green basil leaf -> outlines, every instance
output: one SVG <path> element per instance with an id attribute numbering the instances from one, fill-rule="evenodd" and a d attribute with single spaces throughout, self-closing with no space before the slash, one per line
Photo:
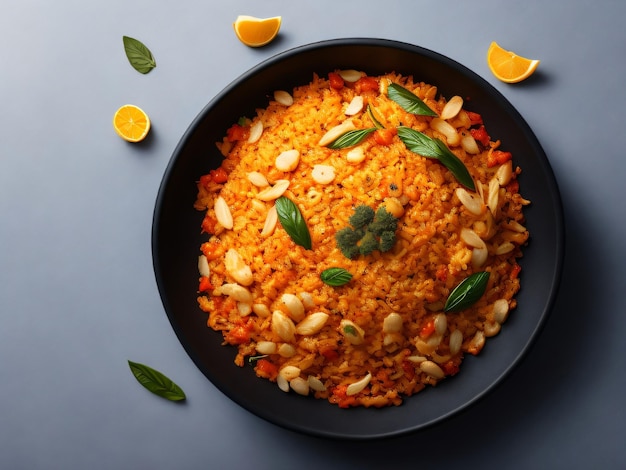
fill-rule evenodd
<path id="1" fill-rule="evenodd" d="M 259 360 L 269 356 L 267 354 L 263 354 L 263 355 L 250 356 L 248 359 L 249 364 L 253 364 Z"/>
<path id="2" fill-rule="evenodd" d="M 323 271 L 320 276 L 321 280 L 326 284 L 334 287 L 341 286 L 347 283 L 351 280 L 353 276 L 347 270 L 343 268 L 333 267 L 334 268 L 329 268 Z"/>
<path id="3" fill-rule="evenodd" d="M 185 394 L 181 388 L 170 379 L 160 372 L 146 365 L 133 362 L 129 360 L 128 363 L 133 374 L 139 383 L 154 394 L 172 401 L 181 401 L 186 399 Z"/>
<path id="4" fill-rule="evenodd" d="M 340 149 L 350 147 L 358 144 L 362 141 L 371 133 L 376 130 L 376 126 L 371 128 L 351 130 L 343 134 L 332 142 L 326 146 L 329 148 L 334 149 Z"/>
<path id="5" fill-rule="evenodd" d="M 357 331 L 355 327 L 351 325 L 345 325 L 343 328 L 344 333 L 345 333 L 352 336 L 357 336 Z"/>
<path id="6" fill-rule="evenodd" d="M 468 308 L 478 301 L 485 292 L 490 275 L 489 272 L 484 271 L 472 274 L 459 283 L 450 294 L 444 306 L 444 312 L 458 312 Z"/>
<path id="7" fill-rule="evenodd" d="M 371 106 L 368 103 L 366 110 L 367 113 L 374 125 L 377 129 L 383 129 L 385 128 L 383 124 L 377 119 Z"/>
<path id="8" fill-rule="evenodd" d="M 156 62 L 151 52 L 143 43 L 136 39 L 127 36 L 123 36 L 123 42 L 126 55 L 131 65 L 139 72 L 143 74 L 149 73 L 152 69 L 156 67 Z"/>
<path id="9" fill-rule="evenodd" d="M 397 127 L 398 136 L 408 149 L 413 152 L 427 158 L 435 158 L 449 170 L 461 184 L 474 191 L 476 190 L 474 182 L 467 168 L 461 160 L 452 152 L 449 149 L 444 142 L 439 139 L 432 138 L 414 129 L 404 126 Z"/>
<path id="10" fill-rule="evenodd" d="M 275 202 L 278 218 L 282 226 L 296 244 L 310 250 L 312 247 L 312 243 L 309 231 L 305 221 L 300 211 L 294 202 L 284 196 L 280 196 Z"/>
<path id="11" fill-rule="evenodd" d="M 437 116 L 437 114 L 430 108 L 418 97 L 412 92 L 398 84 L 393 83 L 388 86 L 387 94 L 390 99 L 398 104 L 406 111 L 412 114 L 426 116 Z"/>

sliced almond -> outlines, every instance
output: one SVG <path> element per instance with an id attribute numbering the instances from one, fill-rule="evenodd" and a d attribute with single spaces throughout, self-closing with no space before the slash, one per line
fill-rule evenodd
<path id="1" fill-rule="evenodd" d="M 459 134 L 455 128 L 449 123 L 441 118 L 433 118 L 430 123 L 430 127 L 443 135 L 446 139 L 448 146 L 454 146 L 459 145 L 461 138 Z"/>
<path id="2" fill-rule="evenodd" d="M 463 106 L 463 99 L 459 96 L 453 96 L 444 106 L 440 115 L 441 119 L 447 120 L 456 117 L 461 110 Z"/>
<path id="3" fill-rule="evenodd" d="M 314 376 L 310 375 L 309 375 L 307 379 L 310 388 L 315 391 L 325 391 L 326 387 L 322 381 L 318 378 Z"/>
<path id="4" fill-rule="evenodd" d="M 512 164 L 511 159 L 500 166 L 496 172 L 495 177 L 500 185 L 501 186 L 506 186 L 511 180 L 513 172 L 512 171 Z"/>
<path id="5" fill-rule="evenodd" d="M 264 188 L 268 186 L 269 186 L 269 182 L 268 182 L 266 177 L 263 174 L 259 172 L 254 171 L 247 174 L 247 177 L 250 182 L 251 183 L 255 186 L 260 188 Z"/>
<path id="6" fill-rule="evenodd" d="M 210 269 L 207 258 L 204 254 L 203 254 L 198 257 L 198 266 L 199 274 L 202 276 L 209 277 L 211 272 Z"/>
<path id="7" fill-rule="evenodd" d="M 347 387 L 346 391 L 346 395 L 350 396 L 358 393 L 362 391 L 370 382 L 372 377 L 371 373 L 369 373 L 358 381 L 351 384 Z"/>
<path id="8" fill-rule="evenodd" d="M 469 134 L 462 136 L 461 141 L 461 145 L 465 152 L 469 154 L 474 155 L 479 154 L 480 150 L 473 136 Z"/>
<path id="9" fill-rule="evenodd" d="M 316 333 L 321 330 L 327 321 L 329 317 L 329 315 L 323 312 L 316 312 L 307 316 L 300 322 L 296 326 L 296 332 L 301 335 L 311 335 Z"/>
<path id="10" fill-rule="evenodd" d="M 274 93 L 274 97 L 275 101 L 285 106 L 290 106 L 294 103 L 293 98 L 289 92 L 282 90 L 276 90 Z"/>
<path id="11" fill-rule="evenodd" d="M 500 186 L 496 177 L 495 177 L 490 180 L 489 184 L 487 201 L 487 205 L 494 217 L 496 216 L 498 208 L 499 202 L 499 198 Z"/>
<path id="12" fill-rule="evenodd" d="M 348 69 L 346 70 L 342 70 L 338 72 L 342 79 L 348 82 L 352 83 L 357 81 L 362 77 L 362 73 L 359 71 L 352 69 Z"/>
<path id="13" fill-rule="evenodd" d="M 258 141 L 262 135 L 263 131 L 263 124 L 260 120 L 253 123 L 250 127 L 249 136 L 247 142 L 250 143 L 254 143 Z"/>
<path id="14" fill-rule="evenodd" d="M 286 380 L 290 381 L 300 376 L 301 370 L 301 369 L 296 366 L 290 365 L 285 365 L 279 372 L 279 376 L 283 376 Z"/>
<path id="15" fill-rule="evenodd" d="M 359 146 L 360 147 L 355 147 L 349 150 L 346 154 L 346 160 L 351 163 L 358 163 L 362 162 L 365 158 L 365 153 L 363 148 Z"/>
<path id="16" fill-rule="evenodd" d="M 222 196 L 216 198 L 214 206 L 215 214 L 217 221 L 225 228 L 229 230 L 233 228 L 233 218 L 230 210 L 226 202 Z"/>
<path id="17" fill-rule="evenodd" d="M 403 321 L 401 316 L 395 312 L 391 312 L 383 321 L 383 333 L 397 333 L 402 331 L 403 325 Z"/>
<path id="18" fill-rule="evenodd" d="M 321 146 L 325 146 L 335 141 L 339 137 L 347 132 L 356 128 L 354 124 L 351 119 L 347 119 L 340 124 L 332 128 L 328 131 L 323 136 L 317 144 Z"/>
<path id="19" fill-rule="evenodd" d="M 272 234 L 277 225 L 278 220 L 277 211 L 274 204 L 269 210 L 267 214 L 263 228 L 260 234 L 264 238 Z"/>
<path id="20" fill-rule="evenodd" d="M 474 230 L 466 228 L 462 228 L 460 234 L 460 238 L 468 245 L 473 248 L 486 248 L 486 244 L 478 235 Z"/>
<path id="21" fill-rule="evenodd" d="M 214 291 L 214 294 L 221 295 L 226 295 L 230 297 L 234 300 L 238 302 L 251 303 L 253 299 L 251 292 L 247 288 L 237 284 L 233 283 L 226 283 L 219 287 Z"/>
<path id="22" fill-rule="evenodd" d="M 473 248 L 472 253 L 471 262 L 473 267 L 477 269 L 483 266 L 487 260 L 488 254 L 488 250 L 485 246 L 485 248 Z"/>
<path id="23" fill-rule="evenodd" d="M 361 111 L 363 109 L 364 105 L 364 101 L 362 96 L 355 96 L 351 101 L 345 111 L 344 110 L 345 115 L 351 116 L 355 115 Z"/>
<path id="24" fill-rule="evenodd" d="M 271 330 L 276 334 L 284 341 L 290 342 L 295 340 L 295 326 L 292 320 L 286 315 L 282 312 L 277 310 L 272 313 L 271 322 Z"/>
<path id="25" fill-rule="evenodd" d="M 285 172 L 289 172 L 295 170 L 298 165 L 300 158 L 300 154 L 298 150 L 294 149 L 290 149 L 282 152 L 276 157 L 275 162 L 275 167 L 279 170 Z"/>
<path id="26" fill-rule="evenodd" d="M 307 380 L 301 377 L 297 377 L 289 382 L 290 388 L 300 395 L 307 396 L 310 390 L 309 384 Z"/>
<path id="27" fill-rule="evenodd" d="M 455 191 L 455 193 L 458 198 L 463 206 L 471 213 L 475 215 L 481 215 L 484 209 L 484 205 L 482 199 L 479 195 L 475 194 L 470 194 L 466 189 L 458 187 Z"/>
<path id="28" fill-rule="evenodd" d="M 272 341 L 259 341 L 256 345 L 255 349 L 258 353 L 263 354 L 272 354 L 276 353 L 277 347 L 276 343 Z"/>
<path id="29" fill-rule="evenodd" d="M 329 184 L 334 180 L 335 176 L 335 167 L 328 165 L 323 165 L 319 164 L 314 166 L 311 175 L 314 181 L 320 184 Z"/>
<path id="30" fill-rule="evenodd" d="M 443 371 L 439 365 L 432 361 L 427 361 L 420 362 L 420 369 L 428 375 L 436 379 L 442 379 L 445 375 Z"/>
<path id="31" fill-rule="evenodd" d="M 253 277 L 251 269 L 245 262 L 245 261 L 239 252 L 233 248 L 229 248 L 225 255 L 225 268 L 227 273 L 239 284 L 243 286 L 250 286 L 253 282 Z"/>
<path id="32" fill-rule="evenodd" d="M 273 186 L 269 186 L 258 193 L 256 197 L 261 200 L 266 201 L 272 201 L 278 198 L 283 195 L 288 188 L 290 184 L 290 180 L 277 180 Z"/>

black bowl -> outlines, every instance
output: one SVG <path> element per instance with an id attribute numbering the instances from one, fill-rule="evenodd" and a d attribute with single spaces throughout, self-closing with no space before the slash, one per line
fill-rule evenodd
<path id="1" fill-rule="evenodd" d="M 244 408 L 264 419 L 289 429 L 323 437 L 361 439 L 394 436 L 420 429 L 449 417 L 480 399 L 517 366 L 538 334 L 554 302 L 560 278 L 564 247 L 564 226 L 560 196 L 551 167 L 539 143 L 524 119 L 498 91 L 470 70 L 449 58 L 413 45 L 380 39 L 341 39 L 316 43 L 289 50 L 265 61 L 235 80 L 209 103 L 192 123 L 171 158 L 158 193 L 154 214 L 152 244 L 155 275 L 164 307 L 176 335 L 195 364 L 217 388 Z M 522 288 L 518 296 L 518 307 L 511 314 L 499 335 L 489 339 L 480 355 L 467 357 L 458 375 L 405 400 L 403 406 L 381 409 L 341 409 L 324 401 L 281 392 L 276 385 L 256 377 L 252 367 L 239 368 L 233 364 L 235 348 L 221 346 L 221 335 L 206 327 L 206 314 L 197 307 L 197 258 L 202 240 L 199 227 L 204 214 L 193 210 L 198 177 L 221 164 L 221 156 L 215 146 L 230 125 L 243 115 L 253 116 L 255 108 L 266 106 L 273 91 L 310 83 L 314 73 L 324 75 L 335 69 L 358 69 L 374 75 L 395 71 L 435 85 L 444 96 L 458 95 L 471 98 L 471 109 L 481 114 L 491 135 L 503 141 L 507 150 L 513 152 L 515 163 L 523 169 L 520 181 L 522 195 L 533 202 L 525 211 L 531 238 L 522 261 Z"/>

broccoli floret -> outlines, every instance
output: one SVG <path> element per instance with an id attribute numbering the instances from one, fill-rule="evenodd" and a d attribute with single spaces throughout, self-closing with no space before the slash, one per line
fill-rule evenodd
<path id="1" fill-rule="evenodd" d="M 381 234 L 380 239 L 379 248 L 381 252 L 385 252 L 391 250 L 395 244 L 396 238 L 395 232 L 391 231 L 386 231 Z"/>
<path id="2" fill-rule="evenodd" d="M 361 240 L 359 246 L 359 252 L 363 255 L 368 255 L 379 248 L 379 244 L 378 240 L 375 235 L 371 231 L 367 231 Z"/>
<path id="3" fill-rule="evenodd" d="M 359 255 L 370 255 L 374 250 L 379 250 L 383 252 L 391 250 L 395 243 L 396 239 L 395 230 L 396 232 L 398 220 L 382 206 L 375 212 L 371 207 L 364 205 L 360 205 L 355 208 L 355 212 L 349 219 L 351 227 L 347 227 L 338 231 L 335 236 L 338 247 L 347 258 L 352 259 Z"/>
<path id="4" fill-rule="evenodd" d="M 354 213 L 349 219 L 349 223 L 356 229 L 360 229 L 368 225 L 374 220 L 375 214 L 374 210 L 370 207 L 366 205 L 359 205 L 354 209 Z"/>
<path id="5" fill-rule="evenodd" d="M 382 206 L 376 211 L 373 222 L 369 224 L 367 229 L 372 232 L 379 237 L 381 236 L 383 232 L 394 232 L 397 228 L 397 224 L 398 220 Z"/>
<path id="6" fill-rule="evenodd" d="M 359 253 L 358 241 L 359 242 L 365 233 L 361 230 L 354 230 L 347 226 L 346 228 L 339 230 L 335 235 L 336 242 L 343 255 L 351 259 L 357 256 Z"/>

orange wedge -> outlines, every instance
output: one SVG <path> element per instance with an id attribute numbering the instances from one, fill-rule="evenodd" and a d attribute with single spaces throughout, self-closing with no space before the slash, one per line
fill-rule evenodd
<path id="1" fill-rule="evenodd" d="M 492 42 L 487 53 L 487 63 L 492 73 L 500 80 L 507 83 L 517 83 L 527 78 L 534 73 L 540 61 L 525 58 L 506 50 L 499 46 L 496 42 Z"/>
<path id="2" fill-rule="evenodd" d="M 251 47 L 260 47 L 265 45 L 272 41 L 277 35 L 280 29 L 282 17 L 258 18 L 252 16 L 240 15 L 233 24 L 235 32 L 239 40 L 244 44 Z"/>
<path id="3" fill-rule="evenodd" d="M 131 142 L 138 142 L 144 139 L 149 132 L 151 124 L 148 115 L 141 109 L 134 105 L 127 104 L 119 108 L 115 113 L 113 119 L 113 126 L 118 135 L 125 140 Z"/>

